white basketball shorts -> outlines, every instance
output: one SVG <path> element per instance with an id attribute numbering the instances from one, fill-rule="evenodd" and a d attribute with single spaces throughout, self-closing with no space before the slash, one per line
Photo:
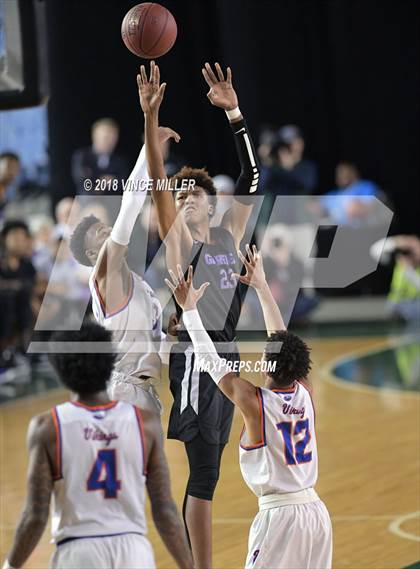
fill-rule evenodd
<path id="1" fill-rule="evenodd" d="M 72 540 L 57 546 L 56 550 L 50 562 L 50 569 L 107 569 L 111 568 L 120 569 L 155 569 L 155 562 L 152 548 L 150 542 L 143 536 L 135 534 L 125 534 L 123 535 L 93 538 L 84 538 Z"/>
<path id="2" fill-rule="evenodd" d="M 255 517 L 250 530 L 248 546 L 248 553 L 245 566 L 246 569 L 330 569 L 332 564 L 332 528 L 329 513 L 323 502 L 319 500 L 314 502 L 276 507 L 260 511 Z"/>

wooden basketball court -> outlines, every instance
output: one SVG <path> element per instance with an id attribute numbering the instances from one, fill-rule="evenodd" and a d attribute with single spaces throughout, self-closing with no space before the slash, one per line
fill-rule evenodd
<path id="1" fill-rule="evenodd" d="M 385 338 L 343 338 L 310 340 L 314 365 L 313 381 L 316 388 L 317 433 L 320 459 L 318 492 L 327 505 L 333 520 L 334 536 L 334 568 L 339 569 L 399 569 L 414 563 L 420 559 L 419 464 L 420 398 L 418 394 L 378 389 L 361 385 L 344 383 L 333 378 L 329 370 L 330 362 L 349 353 L 380 349 L 388 344 Z M 67 392 L 56 390 L 0 407 L 0 554 L 2 560 L 11 543 L 14 528 L 21 509 L 25 493 L 26 459 L 25 438 L 28 422 L 31 416 L 65 400 Z M 242 423 L 239 414 L 235 413 L 231 439 L 223 457 L 221 477 L 214 501 L 214 568 L 235 569 L 243 566 L 247 549 L 248 528 L 257 509 L 257 502 L 241 478 L 238 463 L 238 438 Z M 187 470 L 182 443 L 167 440 L 166 448 L 171 470 L 173 492 L 179 507 L 182 503 Z M 27 564 L 28 568 L 47 568 L 52 549 L 47 532 L 39 547 Z M 150 522 L 150 538 L 153 544 L 159 568 L 169 568 L 174 566 Z M 165 429 L 172 399 L 166 382 L 162 381 L 159 390 L 165 406 L 164 423 Z"/>

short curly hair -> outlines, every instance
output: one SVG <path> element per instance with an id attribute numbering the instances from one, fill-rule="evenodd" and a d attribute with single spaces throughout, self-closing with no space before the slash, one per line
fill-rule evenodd
<path id="1" fill-rule="evenodd" d="M 212 179 L 208 172 L 205 168 L 193 168 L 188 166 L 184 166 L 181 170 L 171 177 L 170 182 L 175 184 L 177 181 L 182 182 L 182 180 L 194 180 L 196 185 L 203 188 L 209 197 L 209 203 L 215 207 L 216 207 L 217 197 L 217 191 Z"/>
<path id="2" fill-rule="evenodd" d="M 268 374 L 280 388 L 286 386 L 296 380 L 303 379 L 307 377 L 311 369 L 310 349 L 306 343 L 296 335 L 287 331 L 277 331 L 269 336 L 266 346 L 265 355 L 265 360 L 271 363 L 274 370 Z M 272 344 L 275 343 L 279 343 L 278 347 Z"/>
<path id="3" fill-rule="evenodd" d="M 99 358 L 97 353 L 53 353 L 48 356 L 61 381 L 65 386 L 73 392 L 80 394 L 89 394 L 99 392 L 104 390 L 109 379 L 115 362 L 116 354 L 111 352 L 109 353 L 101 353 Z M 81 343 L 90 342 L 111 342 L 112 333 L 95 322 L 86 322 L 79 331 L 58 331 L 53 334 L 50 339 L 51 342 Z"/>
<path id="4" fill-rule="evenodd" d="M 86 234 L 90 227 L 96 223 L 101 222 L 97 217 L 93 215 L 88 216 L 84 217 L 75 229 L 71 237 L 70 244 L 70 248 L 72 252 L 75 259 L 81 264 L 86 266 L 91 267 L 91 263 L 89 259 L 86 255 L 86 246 L 85 242 Z"/>

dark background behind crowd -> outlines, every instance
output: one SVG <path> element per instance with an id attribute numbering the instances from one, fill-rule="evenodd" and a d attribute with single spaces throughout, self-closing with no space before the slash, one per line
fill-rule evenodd
<path id="1" fill-rule="evenodd" d="M 212 174 L 223 172 L 235 176 L 238 170 L 234 149 L 224 116 L 209 105 L 205 95 L 207 90 L 200 71 L 203 61 L 215 61 L 231 66 L 241 105 L 255 139 L 262 124 L 297 124 L 303 129 L 307 143 L 306 152 L 319 166 L 319 180 L 316 190 L 323 192 L 333 187 L 335 166 L 341 159 L 355 162 L 366 178 L 374 180 L 387 191 L 405 231 L 416 231 L 418 218 L 419 142 L 419 6 L 416 0 L 383 2 L 358 0 L 285 2 L 246 0 L 180 2 L 168 0 L 164 4 L 175 14 L 179 32 L 176 44 L 170 53 L 159 61 L 162 74 L 168 85 L 161 120 L 182 134 L 182 153 L 193 165 L 206 165 Z M 50 148 L 54 193 L 68 196 L 73 190 L 69 167 L 74 149 L 89 145 L 89 133 L 92 122 L 101 117 L 112 117 L 119 122 L 124 149 L 131 160 L 135 159 L 142 130 L 135 76 L 140 61 L 125 48 L 120 37 L 120 21 L 133 2 L 125 0 L 101 2 L 95 0 L 90 2 L 49 2 L 51 97 L 49 105 Z"/>

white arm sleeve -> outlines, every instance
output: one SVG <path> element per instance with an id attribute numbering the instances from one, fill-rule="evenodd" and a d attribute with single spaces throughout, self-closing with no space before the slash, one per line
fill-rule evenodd
<path id="1" fill-rule="evenodd" d="M 219 356 L 211 339 L 204 327 L 201 320 L 198 310 L 194 309 L 183 313 L 183 321 L 185 326 L 194 345 L 194 352 L 197 359 L 200 370 L 208 373 L 217 385 L 224 376 L 231 372 L 227 361 Z"/>
<path id="2" fill-rule="evenodd" d="M 116 243 L 124 246 L 128 244 L 136 221 L 146 199 L 149 180 L 147 168 L 146 153 L 145 146 L 143 146 L 133 170 L 128 179 L 123 194 L 120 210 L 111 233 L 111 239 Z"/>

